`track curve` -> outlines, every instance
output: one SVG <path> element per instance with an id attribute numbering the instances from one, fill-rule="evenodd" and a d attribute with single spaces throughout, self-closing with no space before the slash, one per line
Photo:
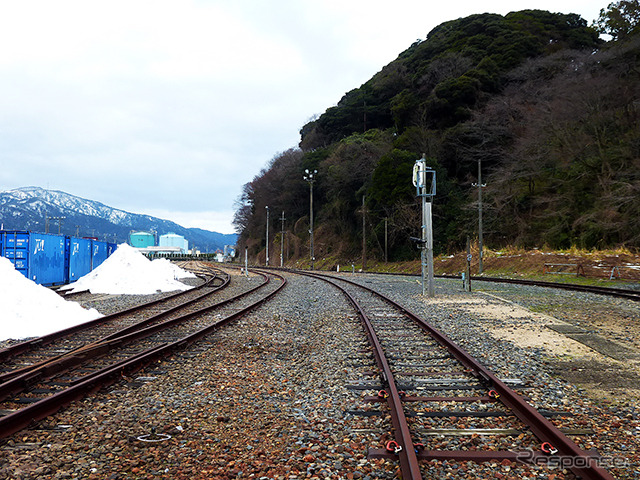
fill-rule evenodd
<path id="1" fill-rule="evenodd" d="M 179 307 L 188 310 L 168 320 L 149 326 L 149 322 L 139 322 L 131 327 L 109 334 L 62 355 L 38 363 L 13 375 L 8 374 L 0 385 L 0 411 L 5 415 L 0 417 L 0 438 L 7 436 L 57 411 L 70 402 L 117 380 L 123 375 L 136 371 L 148 364 L 179 350 L 251 311 L 270 299 L 286 285 L 286 279 L 278 274 L 257 272 L 265 281 L 239 294 L 211 305 L 197 307 L 197 301 L 191 300 Z M 273 278 L 279 280 L 276 285 L 269 281 Z M 245 302 L 243 306 L 234 306 L 239 301 Z M 171 307 L 171 314 L 177 309 Z"/>

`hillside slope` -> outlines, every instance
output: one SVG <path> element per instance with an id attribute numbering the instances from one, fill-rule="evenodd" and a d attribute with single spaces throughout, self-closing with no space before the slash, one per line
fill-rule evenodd
<path id="1" fill-rule="evenodd" d="M 568 248 L 574 245 L 587 249 L 614 246 L 640 247 L 640 126 L 640 41 L 637 36 L 603 44 L 594 29 L 578 16 L 530 10 L 502 15 L 475 15 L 445 23 L 435 28 L 424 41 L 416 42 L 362 86 L 347 93 L 338 104 L 302 128 L 300 147 L 279 154 L 243 189 L 234 221 L 251 256 L 259 257 L 265 249 L 266 205 L 274 212 L 285 211 L 288 248 L 294 257 L 309 258 L 309 212 L 310 186 L 302 178 L 304 170 L 317 171 L 313 187 L 316 258 L 334 258 L 349 262 L 365 253 L 368 258 L 383 259 L 386 243 L 389 260 L 413 260 L 419 254 L 408 237 L 419 235 L 420 206 L 410 179 L 414 161 L 426 153 L 429 166 L 436 170 L 438 192 L 433 205 L 435 253 L 462 250 L 467 238 L 478 237 L 478 170 L 482 171 L 485 243 L 496 249 L 505 246 Z M 270 239 L 277 242 L 280 223 L 272 222 Z"/>

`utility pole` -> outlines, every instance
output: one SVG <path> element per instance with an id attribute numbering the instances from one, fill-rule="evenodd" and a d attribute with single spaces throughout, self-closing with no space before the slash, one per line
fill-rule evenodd
<path id="1" fill-rule="evenodd" d="M 470 273 L 471 271 L 470 266 L 472 258 L 470 244 L 470 239 L 467 235 L 466 248 L 466 264 L 465 273 L 464 290 L 471 292 L 471 286 Z"/>
<path id="2" fill-rule="evenodd" d="M 266 266 L 269 266 L 269 206 L 266 206 L 266 212 L 267 216 L 266 221 Z"/>
<path id="3" fill-rule="evenodd" d="M 280 261 L 280 265 L 281 269 L 283 267 L 284 255 L 284 248 L 285 232 L 284 227 L 285 217 L 285 213 L 283 209 L 281 219 L 280 217 L 281 223 L 281 246 Z"/>
<path id="4" fill-rule="evenodd" d="M 482 189 L 487 185 L 482 183 L 481 164 L 481 160 L 479 157 L 478 162 L 478 182 L 471 185 L 478 187 L 478 236 L 479 258 L 479 262 L 478 273 L 481 274 L 483 273 L 483 240 L 482 201 Z"/>
<path id="5" fill-rule="evenodd" d="M 310 231 L 309 229 L 310 237 L 310 250 L 311 270 L 314 270 L 315 255 L 314 254 L 314 244 L 313 221 L 313 184 L 315 181 L 315 175 L 317 174 L 317 170 L 313 170 L 311 173 L 308 169 L 305 169 L 305 174 L 302 178 L 309 183 L 310 189 Z"/>
<path id="6" fill-rule="evenodd" d="M 365 199 L 365 195 L 363 195 L 362 200 L 362 270 L 364 273 L 366 266 L 366 220 Z"/>
<path id="7" fill-rule="evenodd" d="M 366 132 L 367 128 L 367 117 L 366 112 L 367 106 L 366 101 L 367 100 L 363 101 L 363 132 Z"/>
<path id="8" fill-rule="evenodd" d="M 428 296 L 434 297 L 433 257 L 432 211 L 432 200 L 436 193 L 436 171 L 426 166 L 426 156 L 424 153 L 421 159 L 416 160 L 413 171 L 413 183 L 416 188 L 416 195 L 422 199 L 422 220 L 420 246 L 421 250 L 422 278 L 422 293 L 425 294 L 425 276 L 427 276 L 428 290 Z"/>
<path id="9" fill-rule="evenodd" d="M 384 219 L 385 228 L 384 255 L 385 263 L 389 262 L 388 261 L 388 219 L 386 216 Z"/>
<path id="10" fill-rule="evenodd" d="M 61 234 L 61 228 L 63 221 L 67 218 L 63 216 L 61 217 L 48 217 L 52 220 L 57 220 L 58 222 L 58 234 Z M 47 224 L 47 232 L 45 233 L 48 233 L 48 221 Z"/>

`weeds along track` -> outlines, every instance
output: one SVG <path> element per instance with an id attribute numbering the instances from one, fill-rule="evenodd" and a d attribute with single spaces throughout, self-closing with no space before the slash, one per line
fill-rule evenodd
<path id="1" fill-rule="evenodd" d="M 196 341 L 217 329 L 246 314 L 276 294 L 287 283 L 283 276 L 273 273 L 255 272 L 238 291 L 224 299 L 216 299 L 213 294 L 229 283 L 229 275 L 222 276 L 224 282 L 217 286 L 211 286 L 213 279 L 222 277 L 217 274 L 199 290 L 198 294 L 187 299 L 181 296 L 178 304 L 173 304 L 178 296 L 173 297 L 159 304 L 145 304 L 142 309 L 134 309 L 119 313 L 112 319 L 94 324 L 84 324 L 81 328 L 53 338 L 47 338 L 47 348 L 37 348 L 38 342 L 13 355 L 6 355 L 11 361 L 0 364 L 4 370 L 0 382 L 0 438 L 5 437 L 55 412 L 70 402 L 113 382 Z"/>
<path id="2" fill-rule="evenodd" d="M 456 462 L 510 461 L 525 464 L 560 466 L 572 471 L 579 479 L 613 479 L 611 475 L 599 466 L 594 453 L 581 450 L 569 437 L 577 432 L 562 428 L 563 418 L 569 413 L 544 410 L 543 406 L 535 408 L 518 392 L 527 389 L 519 379 L 500 379 L 446 336 L 413 313 L 381 294 L 362 285 L 343 278 L 313 273 L 303 273 L 332 284 L 343 292 L 357 311 L 372 348 L 374 364 L 365 358 L 360 372 L 364 379 L 351 387 L 376 394 L 363 398 L 365 402 L 378 406 L 379 412 L 367 407 L 350 413 L 357 415 L 382 415 L 390 418 L 389 431 L 380 433 L 380 448 L 369 449 L 368 457 L 398 460 L 403 480 L 429 478 L 423 471 L 428 460 L 444 460 Z M 453 444 L 440 440 L 447 435 L 462 439 Z"/>
<path id="3" fill-rule="evenodd" d="M 624 288 L 606 287 L 591 285 L 584 285 L 573 283 L 551 282 L 547 281 L 500 277 L 480 276 L 470 276 L 472 282 L 504 283 L 528 286 L 536 286 L 540 287 L 578 292 L 590 293 L 625 299 L 633 301 L 640 301 L 640 291 L 629 288 Z M 420 274 L 392 272 L 394 273 L 383 272 L 368 271 L 364 273 L 379 275 L 397 275 L 411 277 L 420 277 Z M 454 275 L 446 274 L 444 275 L 434 275 L 435 278 L 452 279 L 462 279 L 461 275 Z"/>

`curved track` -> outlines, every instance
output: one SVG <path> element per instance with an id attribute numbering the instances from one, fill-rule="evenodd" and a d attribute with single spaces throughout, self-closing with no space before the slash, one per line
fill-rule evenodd
<path id="1" fill-rule="evenodd" d="M 144 303 L 131 308 L 42 337 L 36 338 L 1 351 L 4 361 L 0 375 L 0 399 L 10 380 L 27 375 L 32 378 L 33 372 L 62 363 L 67 359 L 76 357 L 82 353 L 85 357 L 91 349 L 108 341 L 127 336 L 130 340 L 135 332 L 148 332 L 150 327 L 166 322 L 168 318 L 187 311 L 193 305 L 203 301 L 229 285 L 230 277 L 210 268 L 206 273 L 204 283 L 198 287 L 185 291 L 181 291 L 163 298 Z M 222 281 L 221 285 L 215 285 L 216 280 Z"/>
<path id="2" fill-rule="evenodd" d="M 477 461 L 506 460 L 527 463 L 564 465 L 581 479 L 613 479 L 610 474 L 598 466 L 592 452 L 583 451 L 546 417 L 554 413 L 536 410 L 524 398 L 445 335 L 416 315 L 383 295 L 349 280 L 317 274 L 303 273 L 310 276 L 327 281 L 343 292 L 358 312 L 373 350 L 382 387 L 377 396 L 368 399 L 372 402 L 387 403 L 393 431 L 384 449 L 370 450 L 369 457 L 398 459 L 404 479 L 421 479 L 420 462 L 428 460 Z M 417 430 L 424 418 L 451 417 L 508 419 L 512 422 L 518 422 L 517 428 L 525 432 L 529 449 L 522 450 L 522 441 L 516 446 L 503 436 L 495 441 L 498 448 L 483 450 L 471 448 L 452 450 L 428 449 L 428 440 L 423 440 Z M 401 389 L 399 378 L 403 378 L 405 391 L 424 389 L 445 393 L 441 396 L 426 396 L 410 395 Z M 467 390 L 480 390 L 484 395 L 464 396 L 454 393 Z M 442 412 L 444 406 L 453 404 L 464 406 L 463 410 Z M 413 410 L 409 411 L 406 404 L 411 404 Z"/>
<path id="3" fill-rule="evenodd" d="M 30 355 L 36 357 L 54 358 L 61 347 L 60 340 L 64 339 L 68 346 L 62 346 L 65 352 L 89 342 L 89 338 L 94 334 L 97 338 L 120 330 L 125 327 L 139 322 L 141 318 L 146 318 L 163 311 L 167 311 L 171 307 L 177 307 L 207 296 L 229 285 L 229 277 L 226 273 L 200 262 L 194 262 L 188 267 L 203 280 L 202 284 L 192 289 L 178 292 L 87 322 L 39 337 L 31 339 L 0 349 L 0 360 L 1 364 L 0 382 L 10 378 L 12 369 L 20 368 L 11 364 L 29 364 L 38 363 Z M 77 296 L 88 292 L 78 292 Z"/>
<path id="4" fill-rule="evenodd" d="M 124 375 L 129 374 L 194 342 L 213 331 L 246 314 L 276 294 L 287 283 L 283 276 L 272 274 L 257 273 L 263 278 L 262 283 L 231 297 L 216 303 L 207 303 L 203 306 L 202 299 L 214 292 L 209 292 L 120 330 L 95 338 L 95 332 L 85 325 L 81 332 L 90 333 L 91 341 L 54 357 L 48 358 L 20 370 L 8 369 L 0 386 L 0 426 L 0 438 L 7 436 L 55 412 L 70 402 L 117 380 Z M 53 346 L 58 345 L 59 339 L 51 341 Z"/>

